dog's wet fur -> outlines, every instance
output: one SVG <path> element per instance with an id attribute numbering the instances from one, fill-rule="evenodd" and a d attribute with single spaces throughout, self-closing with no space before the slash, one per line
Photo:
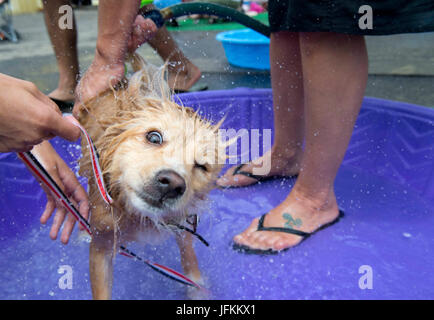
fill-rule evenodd
<path id="1" fill-rule="evenodd" d="M 171 98 L 171 93 L 164 79 L 164 68 L 156 68 L 145 63 L 141 57 L 134 55 L 131 62 L 135 73 L 117 89 L 112 88 L 80 106 L 79 121 L 90 134 L 99 153 L 100 163 L 107 189 L 114 201 L 111 207 L 105 204 L 96 186 L 86 143 L 82 142 L 82 158 L 80 162 L 80 174 L 88 178 L 91 207 L 91 215 L 90 222 L 93 234 L 90 246 L 90 274 L 93 299 L 110 299 L 113 275 L 113 259 L 120 245 L 133 241 L 142 241 L 146 242 L 161 238 L 166 233 L 173 233 L 172 224 L 185 224 L 187 216 L 200 213 L 208 193 L 212 188 L 225 160 L 224 146 L 221 142 L 218 133 L 219 123 L 215 125 L 204 119 L 191 109 L 177 104 Z M 197 260 L 192 245 L 192 236 L 184 232 L 175 232 L 184 273 L 198 283 L 202 282 Z"/>

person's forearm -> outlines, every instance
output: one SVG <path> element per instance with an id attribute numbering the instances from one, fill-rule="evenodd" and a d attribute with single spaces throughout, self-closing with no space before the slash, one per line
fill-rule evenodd
<path id="1" fill-rule="evenodd" d="M 113 64 L 118 64 L 123 63 L 126 55 L 128 41 L 131 35 L 132 27 L 138 11 L 140 0 L 103 0 L 99 2 L 98 19 L 98 36 L 96 48 L 96 54 L 102 59 L 108 63 Z"/>

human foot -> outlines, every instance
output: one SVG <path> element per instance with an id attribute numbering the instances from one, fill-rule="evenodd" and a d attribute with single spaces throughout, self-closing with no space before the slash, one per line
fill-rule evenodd
<path id="1" fill-rule="evenodd" d="M 47 95 L 51 98 L 52 98 L 63 101 L 74 101 L 74 89 L 70 90 L 63 90 L 59 88 L 57 88 Z"/>
<path id="2" fill-rule="evenodd" d="M 201 72 L 199 68 L 188 60 L 186 61 L 173 61 L 168 63 L 168 81 L 169 87 L 176 91 L 182 92 L 183 91 L 187 91 L 199 80 L 201 76 Z"/>
<path id="3" fill-rule="evenodd" d="M 292 177 L 297 175 L 300 169 L 301 151 L 290 151 L 280 152 L 277 147 L 273 147 L 272 150 L 268 151 L 264 156 L 254 161 L 247 163 L 240 168 L 240 166 L 235 166 L 229 169 L 222 177 L 217 180 L 216 184 L 221 187 L 241 187 L 250 185 L 258 182 L 263 179 L 276 176 L 287 177 Z M 255 174 L 253 168 L 271 168 L 267 174 Z"/>
<path id="4" fill-rule="evenodd" d="M 340 216 L 334 193 L 332 191 L 326 201 L 321 205 L 300 195 L 295 191 L 290 194 L 282 203 L 268 213 L 263 222 L 263 229 L 271 228 L 271 230 L 265 231 L 258 231 L 258 223 L 260 222 L 258 218 L 254 219 L 250 226 L 242 233 L 234 237 L 235 246 L 244 249 L 262 252 L 278 252 L 296 245 L 312 233 L 322 228 L 338 221 Z M 301 231 L 300 235 L 279 231 L 273 231 L 273 228 L 281 228 L 297 230 Z"/>

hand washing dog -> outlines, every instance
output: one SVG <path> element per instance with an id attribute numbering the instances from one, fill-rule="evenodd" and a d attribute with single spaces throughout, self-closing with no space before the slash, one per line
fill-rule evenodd
<path id="1" fill-rule="evenodd" d="M 183 224 L 190 215 L 199 213 L 226 158 L 224 145 L 220 140 L 218 132 L 220 123 L 215 125 L 203 119 L 191 109 L 177 104 L 170 98 L 170 91 L 164 80 L 164 70 L 153 67 L 145 63 L 141 57 L 134 55 L 132 59 L 134 74 L 117 89 L 113 88 L 86 102 L 80 107 L 79 122 L 89 133 L 100 156 L 100 164 L 108 192 L 114 201 L 111 206 L 107 205 L 101 197 L 97 188 L 85 142 L 82 142 L 83 157 L 80 161 L 80 174 L 88 178 L 91 207 L 91 215 L 90 222 L 93 235 L 90 245 L 90 275 L 93 299 L 110 299 L 113 275 L 113 259 L 120 245 L 133 241 L 149 241 L 160 238 L 167 233 L 175 233 L 181 256 L 181 263 L 185 274 L 198 283 L 202 282 L 197 259 L 192 244 L 192 235 L 183 231 L 177 231 L 170 226 Z"/>

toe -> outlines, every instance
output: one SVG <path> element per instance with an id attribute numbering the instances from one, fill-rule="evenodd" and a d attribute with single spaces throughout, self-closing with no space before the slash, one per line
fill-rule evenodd
<path id="1" fill-rule="evenodd" d="M 275 250 L 280 251 L 288 248 L 293 247 L 300 243 L 302 239 L 300 236 L 293 235 L 289 235 L 287 236 L 283 236 L 276 240 L 273 246 Z"/>
<path id="2" fill-rule="evenodd" d="M 256 180 L 252 178 L 245 176 L 246 175 L 236 174 L 234 176 L 234 171 L 236 170 L 237 166 L 235 166 L 227 170 L 226 173 L 216 181 L 217 185 L 222 187 L 239 186 L 246 186 L 256 182 Z"/>
<path id="3" fill-rule="evenodd" d="M 276 246 L 277 243 L 283 241 L 282 236 L 273 232 L 269 232 L 257 231 L 257 228 L 259 220 L 258 218 L 255 218 L 247 229 L 242 232 L 234 237 L 233 240 L 236 244 L 247 246 L 252 249 L 267 250 L 271 249 L 274 250 L 278 250 L 284 245 Z"/>
<path id="4" fill-rule="evenodd" d="M 262 232 L 261 232 L 256 231 L 251 233 L 243 239 L 245 245 L 253 249 L 268 250 L 269 248 L 267 244 L 267 235 L 266 235 Z"/>
<path id="5" fill-rule="evenodd" d="M 276 242 L 280 241 L 279 240 L 279 237 L 275 235 L 271 235 L 264 240 L 266 241 L 264 241 L 267 247 L 274 250 L 278 250 L 276 248 Z"/>
<path id="6" fill-rule="evenodd" d="M 230 184 L 230 180 L 226 175 L 224 176 L 223 176 L 218 179 L 217 179 L 216 183 L 218 186 L 225 187 L 230 186 L 231 182 Z"/>
<path id="7" fill-rule="evenodd" d="M 254 233 L 257 229 L 258 221 L 257 217 L 256 219 L 254 219 L 249 227 L 241 233 L 237 235 L 233 238 L 234 242 L 241 244 L 247 244 L 248 240 L 247 240 L 253 232 Z"/>
<path id="8" fill-rule="evenodd" d="M 236 186 L 241 187 L 250 185 L 257 182 L 256 181 L 256 180 L 252 178 L 246 176 L 240 175 L 225 175 L 217 180 L 216 184 L 219 186 L 224 187 Z"/>
<path id="9" fill-rule="evenodd" d="M 243 234 L 239 234 L 233 237 L 233 241 L 238 244 L 244 244 L 244 238 Z"/>

